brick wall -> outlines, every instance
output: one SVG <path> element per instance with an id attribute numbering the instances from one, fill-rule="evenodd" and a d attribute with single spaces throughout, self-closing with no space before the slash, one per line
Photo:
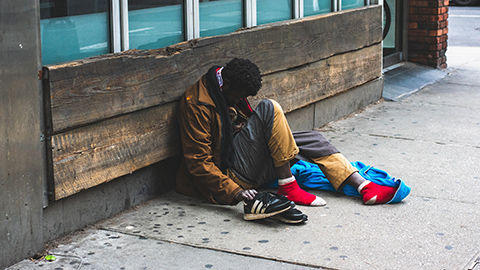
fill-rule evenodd
<path id="1" fill-rule="evenodd" d="M 448 29 L 448 8 L 449 0 L 409 0 L 409 5 L 408 12 L 409 16 L 408 31 L 408 53 L 409 57 L 408 61 L 430 66 L 437 68 L 447 68 L 445 53 L 447 49 Z"/>

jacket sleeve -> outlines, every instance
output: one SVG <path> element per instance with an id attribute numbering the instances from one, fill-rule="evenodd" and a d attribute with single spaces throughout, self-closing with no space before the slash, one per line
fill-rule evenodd
<path id="1" fill-rule="evenodd" d="M 186 101 L 184 96 L 182 97 L 179 108 L 178 117 L 184 160 L 189 173 L 193 176 L 193 183 L 200 192 L 205 197 L 211 202 L 219 204 L 236 204 L 237 202 L 234 197 L 236 193 L 242 189 L 241 187 L 221 171 L 214 161 L 215 145 L 213 134 L 217 134 L 218 131 L 211 130 L 216 126 L 211 122 L 217 119 L 215 113 L 214 108 L 208 105 L 197 104 L 193 102 Z"/>

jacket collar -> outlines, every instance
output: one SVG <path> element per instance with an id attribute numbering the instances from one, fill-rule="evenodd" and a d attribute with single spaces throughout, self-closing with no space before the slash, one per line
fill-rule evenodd
<path id="1" fill-rule="evenodd" d="M 208 92 L 206 80 L 206 75 L 205 77 L 204 75 L 200 81 L 199 90 L 198 101 L 212 106 L 216 108 L 214 102 L 210 96 Z"/>

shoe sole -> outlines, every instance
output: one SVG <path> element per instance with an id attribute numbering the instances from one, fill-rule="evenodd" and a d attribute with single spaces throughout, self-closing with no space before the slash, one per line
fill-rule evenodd
<path id="1" fill-rule="evenodd" d="M 284 223 L 292 224 L 296 224 L 301 223 L 306 221 L 308 220 L 303 218 L 299 220 L 295 220 L 287 219 L 279 215 L 275 215 L 277 216 L 273 216 L 272 219 L 276 219 Z"/>
<path id="2" fill-rule="evenodd" d="M 244 220 L 256 220 L 268 218 L 279 214 L 284 212 L 292 208 L 294 206 L 290 205 L 288 208 L 282 209 L 274 212 L 268 213 L 261 213 L 263 214 L 257 213 L 252 213 L 244 214 Z"/>

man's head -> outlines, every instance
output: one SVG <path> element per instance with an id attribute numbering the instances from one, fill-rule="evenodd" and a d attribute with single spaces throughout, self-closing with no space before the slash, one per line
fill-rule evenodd
<path id="1" fill-rule="evenodd" d="M 238 102 L 240 98 L 244 98 L 248 96 L 255 96 L 258 92 L 262 85 L 261 82 L 262 81 L 259 68 L 256 64 L 247 59 L 234 58 L 226 65 L 222 72 L 222 76 L 224 81 L 223 89 L 225 98 L 229 104 Z"/>

